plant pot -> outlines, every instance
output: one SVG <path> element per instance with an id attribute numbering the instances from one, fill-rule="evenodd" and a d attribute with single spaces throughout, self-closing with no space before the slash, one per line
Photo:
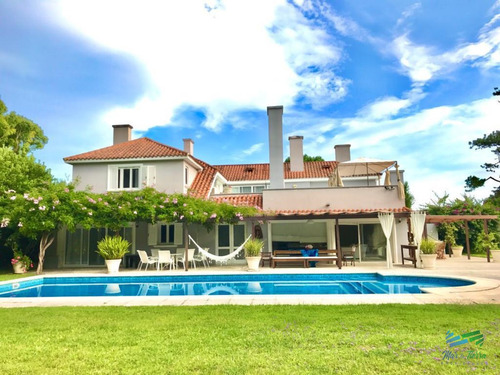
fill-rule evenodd
<path id="1" fill-rule="evenodd" d="M 492 261 L 500 263 L 500 250 L 494 249 L 496 250 L 490 250 L 491 255 L 492 257 Z"/>
<path id="2" fill-rule="evenodd" d="M 246 257 L 248 268 L 249 271 L 258 271 L 261 257 L 259 256 L 257 257 Z"/>
<path id="3" fill-rule="evenodd" d="M 435 269 L 436 262 L 437 256 L 436 254 L 423 254 L 421 253 L 420 255 L 424 269 Z"/>
<path id="4" fill-rule="evenodd" d="M 13 268 L 13 272 L 16 274 L 20 274 L 28 272 L 27 271 L 25 266 L 24 263 L 20 262 L 16 262 L 18 263 L 12 264 Z"/>
<path id="5" fill-rule="evenodd" d="M 454 246 L 453 248 L 452 246 L 453 257 L 461 257 L 462 255 L 463 250 L 463 246 Z"/>
<path id="6" fill-rule="evenodd" d="M 123 259 L 108 259 L 106 260 L 105 260 L 108 271 L 108 273 L 118 273 L 119 271 L 120 264 L 122 260 Z"/>

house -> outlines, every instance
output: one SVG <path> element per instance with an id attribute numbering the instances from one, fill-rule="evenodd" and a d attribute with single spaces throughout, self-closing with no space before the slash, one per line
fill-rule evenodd
<path id="1" fill-rule="evenodd" d="M 212 165 L 195 157 L 194 142 L 190 139 L 183 139 L 183 150 L 160 143 L 148 138 L 131 139 L 132 125 L 113 125 L 113 145 L 100 149 L 64 158 L 65 162 L 73 166 L 73 179 L 78 179 L 81 189 L 91 186 L 95 192 L 103 193 L 108 191 L 135 190 L 150 186 L 167 193 L 189 193 L 201 198 L 241 205 L 257 206 L 263 210 L 262 216 L 234 225 L 220 224 L 210 233 L 200 226 L 191 225 L 188 232 L 201 245 L 217 255 L 225 255 L 236 249 L 253 230 L 262 235 L 268 249 L 294 249 L 309 244 L 323 248 L 356 248 L 356 258 L 360 261 L 385 261 L 387 256 L 386 241 L 378 216 L 378 212 L 393 212 L 396 218 L 395 229 L 390 237 L 392 260 L 400 262 L 398 249 L 400 243 L 406 244 L 407 230 L 406 219 L 410 212 L 399 193 L 395 161 L 364 159 L 350 160 L 350 145 L 335 145 L 336 160 L 303 162 L 303 136 L 290 136 L 290 162 L 283 163 L 283 139 L 282 122 L 283 106 L 267 107 L 269 123 L 269 164 Z M 105 228 L 79 229 L 73 233 L 63 231 L 59 233 L 56 246 L 47 255 L 46 264 L 56 267 L 95 266 L 103 262 L 95 253 L 97 241 L 107 233 Z M 122 235 L 132 243 L 132 250 L 161 248 L 173 250 L 185 246 L 182 225 L 175 223 L 158 223 L 154 225 L 139 222 L 122 229 Z M 344 186 L 338 186 L 334 179 L 339 174 Z M 388 180 L 381 182 L 385 170 Z"/>

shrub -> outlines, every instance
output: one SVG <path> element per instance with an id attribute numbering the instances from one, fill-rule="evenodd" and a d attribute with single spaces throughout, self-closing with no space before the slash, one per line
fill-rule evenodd
<path id="1" fill-rule="evenodd" d="M 437 245 L 435 241 L 430 239 L 424 239 L 421 241 L 420 248 L 421 253 L 426 254 L 435 254 L 436 252 L 436 245 Z"/>
<path id="2" fill-rule="evenodd" d="M 111 237 L 107 236 L 100 241 L 99 241 L 97 245 L 98 249 L 96 252 L 106 260 L 120 259 L 129 252 L 128 249 L 130 245 L 128 241 L 118 236 Z"/>
<path id="3" fill-rule="evenodd" d="M 254 257 L 259 256 L 262 249 L 264 245 L 264 243 L 262 240 L 253 238 L 247 241 L 244 246 L 245 256 L 248 257 Z"/>

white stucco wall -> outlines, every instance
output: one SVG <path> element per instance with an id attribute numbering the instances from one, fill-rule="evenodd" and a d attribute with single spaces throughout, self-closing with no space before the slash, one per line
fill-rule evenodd
<path id="1" fill-rule="evenodd" d="M 379 187 L 332 188 L 296 189 L 287 189 L 263 190 L 263 210 L 323 210 L 328 209 L 332 210 L 337 209 L 371 209 L 400 208 L 404 206 L 404 201 L 399 200 L 397 190 L 387 190 L 383 186 Z"/>
<path id="2" fill-rule="evenodd" d="M 85 190 L 88 186 L 92 187 L 92 191 L 99 193 L 104 193 L 107 191 L 108 171 L 108 165 L 103 163 L 99 164 L 93 163 L 95 164 L 79 164 L 73 165 L 73 181 L 78 181 L 77 190 Z"/>

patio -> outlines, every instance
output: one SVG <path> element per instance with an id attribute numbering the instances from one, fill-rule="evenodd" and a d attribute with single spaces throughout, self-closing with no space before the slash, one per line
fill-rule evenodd
<path id="1" fill-rule="evenodd" d="M 446 288 L 431 288 L 424 294 L 390 294 L 354 295 L 234 295 L 196 296 L 183 296 L 107 297 L 66 297 L 30 299 L 26 298 L 0 300 L 0 307 L 69 306 L 95 306 L 114 305 L 118 306 L 161 305 L 186 306 L 191 305 L 232 304 L 249 305 L 272 304 L 324 304 L 328 305 L 349 304 L 378 304 L 389 303 L 412 304 L 441 304 L 445 303 L 466 304 L 500 304 L 500 263 L 488 263 L 485 258 L 473 257 L 469 260 L 464 256 L 460 258 L 448 258 L 438 261 L 434 270 L 417 269 L 410 265 L 396 265 L 391 269 L 387 269 L 384 262 L 368 262 L 358 263 L 354 266 L 345 266 L 340 270 L 334 265 L 325 265 L 319 264 L 317 268 L 285 267 L 274 268 L 266 267 L 260 268 L 259 273 L 346 273 L 377 272 L 383 275 L 444 276 L 470 279 L 477 282 L 473 286 Z M 122 276 L 166 274 L 173 275 L 226 273 L 231 274 L 242 273 L 247 274 L 246 265 L 231 265 L 227 266 L 213 266 L 206 268 L 191 269 L 187 272 L 182 270 L 172 271 L 140 271 L 124 269 L 119 271 Z M 61 276 L 107 275 L 104 268 L 84 270 L 47 271 L 44 275 Z"/>

